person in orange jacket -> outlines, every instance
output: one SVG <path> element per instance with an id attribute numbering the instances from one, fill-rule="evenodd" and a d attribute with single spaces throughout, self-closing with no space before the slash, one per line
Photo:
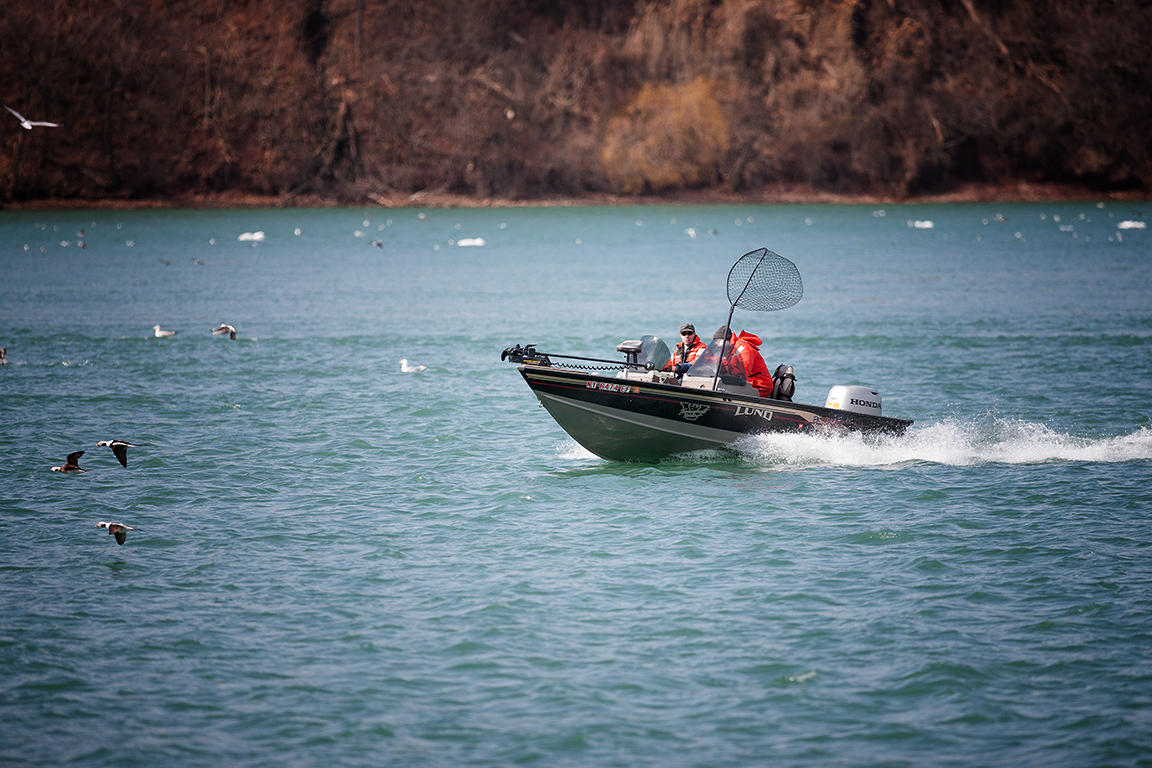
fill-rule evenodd
<path id="1" fill-rule="evenodd" d="M 761 397 L 768 398 L 772 397 L 774 385 L 772 377 L 759 351 L 762 341 L 760 337 L 742 330 L 739 334 L 733 336 L 728 326 L 721 326 L 714 335 L 714 339 L 727 338 L 732 350 L 731 354 L 739 359 L 744 369 L 744 374 L 747 382 L 757 390 Z"/>
<path id="2" fill-rule="evenodd" d="M 698 336 L 692 323 L 685 323 L 680 330 L 682 341 L 677 344 L 671 358 L 664 368 L 665 371 L 677 370 L 678 366 L 685 366 L 679 372 L 687 371 L 687 366 L 694 362 L 707 347 Z"/>

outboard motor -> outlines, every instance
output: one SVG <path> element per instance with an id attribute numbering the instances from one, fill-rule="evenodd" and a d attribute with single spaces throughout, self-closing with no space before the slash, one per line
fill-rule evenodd
<path id="1" fill-rule="evenodd" d="M 825 407 L 875 416 L 882 416 L 882 399 L 878 390 L 863 386 L 857 386 L 835 385 L 829 391 Z"/>
<path id="2" fill-rule="evenodd" d="M 793 367 L 785 364 L 780 364 L 773 375 L 773 398 L 785 401 L 791 402 L 795 389 L 795 377 L 793 371 Z"/>

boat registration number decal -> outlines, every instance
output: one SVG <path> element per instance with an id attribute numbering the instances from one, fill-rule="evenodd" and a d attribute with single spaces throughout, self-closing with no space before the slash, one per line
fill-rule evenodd
<path id="1" fill-rule="evenodd" d="M 737 405 L 735 411 L 735 416 L 749 415 L 754 416 L 758 416 L 766 420 L 772 420 L 773 413 L 770 409 L 764 408 L 757 408 L 741 405 Z"/>
<path id="2" fill-rule="evenodd" d="M 632 385 L 613 383 L 588 381 L 585 388 L 628 394 L 639 392 L 639 388 Z"/>

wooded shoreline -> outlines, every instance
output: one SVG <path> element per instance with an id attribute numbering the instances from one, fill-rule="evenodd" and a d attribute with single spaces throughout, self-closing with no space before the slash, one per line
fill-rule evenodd
<path id="1" fill-rule="evenodd" d="M 1152 4 L 1138 0 L 1055 0 L 1040 4 L 977 0 L 318 0 L 178 0 L 166 4 L 11 1 L 0 13 L 0 99 L 33 120 L 52 120 L 60 127 L 25 130 L 5 113 L 0 128 L 0 205 L 204 206 L 239 205 L 479 205 L 604 204 L 673 200 L 842 201 L 959 200 L 1152 194 L 1152 95 L 1147 30 L 1152 29 Z"/>
<path id="2" fill-rule="evenodd" d="M 1079 202 L 1148 202 L 1152 196 L 1142 192 L 1123 191 L 1107 192 L 1069 185 L 1002 184 L 998 185 L 970 185 L 945 193 L 898 198 L 859 194 L 840 194 L 818 190 L 790 188 L 752 194 L 736 194 L 715 190 L 691 190 L 665 194 L 628 196 L 600 194 L 532 199 L 480 198 L 450 193 L 427 193 L 374 195 L 358 204 L 341 199 L 312 196 L 290 198 L 236 193 L 136 200 L 110 198 L 86 200 L 68 199 L 31 199 L 0 204 L 0 210 L 52 210 L 85 209 L 102 210 L 277 208 L 473 208 L 570 207 L 737 205 L 809 204 L 814 205 L 896 205 L 980 203 Z"/>

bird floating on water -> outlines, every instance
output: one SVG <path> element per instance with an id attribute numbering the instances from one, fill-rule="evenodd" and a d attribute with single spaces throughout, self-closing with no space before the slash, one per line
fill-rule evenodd
<path id="1" fill-rule="evenodd" d="M 410 365 L 407 359 L 400 359 L 399 361 L 402 373 L 412 373 L 426 370 L 426 365 Z"/>
<path id="2" fill-rule="evenodd" d="M 87 470 L 80 468 L 78 464 L 79 459 L 86 451 L 77 451 L 67 455 L 65 462 L 62 466 L 57 466 L 51 467 L 51 471 L 73 474 L 86 472 Z"/>
<path id="3" fill-rule="evenodd" d="M 175 336 L 177 332 L 172 330 L 163 330 L 158 324 L 153 326 L 154 334 L 155 338 L 163 338 Z"/>
<path id="4" fill-rule="evenodd" d="M 0 365 L 4 365 L 7 364 L 6 355 L 6 348 L 0 346 Z"/>
<path id="5" fill-rule="evenodd" d="M 222 323 L 211 331 L 213 335 L 222 335 L 226 333 L 228 334 L 230 339 L 236 339 L 236 328 L 228 324 Z"/>
<path id="6" fill-rule="evenodd" d="M 135 530 L 135 528 L 116 522 L 100 521 L 95 526 L 99 528 L 106 528 L 110 535 L 114 536 L 118 545 L 125 544 L 127 531 Z"/>
<path id="7" fill-rule="evenodd" d="M 127 466 L 127 447 L 136 447 L 135 445 L 122 440 L 118 440 L 114 439 L 109 441 L 98 441 L 97 447 L 106 446 L 110 447 L 117 459 L 125 469 Z"/>
<path id="8" fill-rule="evenodd" d="M 34 126 L 45 127 L 59 127 L 58 123 L 43 121 L 31 121 L 7 105 L 4 105 L 6 110 L 16 117 L 25 130 L 32 130 Z"/>

